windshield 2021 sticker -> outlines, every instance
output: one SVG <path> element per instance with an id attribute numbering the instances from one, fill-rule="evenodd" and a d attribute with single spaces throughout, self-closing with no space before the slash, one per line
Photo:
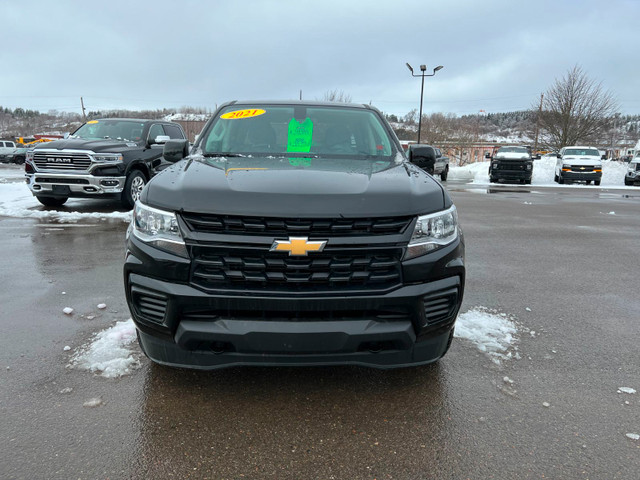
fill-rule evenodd
<path id="1" fill-rule="evenodd" d="M 303 122 L 300 122 L 294 118 L 291 119 L 288 126 L 288 133 L 287 152 L 293 152 L 306 153 L 310 152 L 312 142 L 313 130 L 313 123 L 310 118 L 307 117 Z"/>
<path id="2" fill-rule="evenodd" d="M 226 119 L 238 119 L 249 118 L 258 116 L 262 115 L 266 113 L 266 111 L 262 109 L 246 109 L 244 110 L 240 110 L 229 112 L 224 114 L 219 118 Z"/>
<path id="3" fill-rule="evenodd" d="M 91 120 L 85 123 L 90 124 L 96 124 L 100 122 L 97 120 Z"/>

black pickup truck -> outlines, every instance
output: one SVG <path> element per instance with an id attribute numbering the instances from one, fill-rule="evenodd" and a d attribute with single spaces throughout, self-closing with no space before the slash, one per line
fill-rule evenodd
<path id="1" fill-rule="evenodd" d="M 187 139 L 180 124 L 165 121 L 117 118 L 93 120 L 87 122 L 65 139 L 40 144 L 26 154 L 25 171 L 28 185 L 33 195 L 45 206 L 62 206 L 70 197 L 85 198 L 115 198 L 120 200 L 125 207 L 132 208 L 144 186 L 163 167 L 162 156 L 163 144 L 170 139 Z"/>
<path id="2" fill-rule="evenodd" d="M 164 147 L 164 159 L 176 163 L 159 173 L 142 191 L 128 232 L 124 271 L 125 293 L 144 353 L 160 364 L 206 369 L 240 365 L 306 365 L 351 364 L 390 368 L 434 362 L 446 353 L 453 337 L 453 328 L 463 296 L 465 277 L 464 244 L 455 207 L 443 185 L 407 161 L 397 138 L 379 110 L 366 105 L 290 102 L 232 102 L 221 106 L 204 128 L 190 154 L 185 141 L 169 140 Z"/>
<path id="3" fill-rule="evenodd" d="M 432 175 L 440 175 L 441 181 L 446 181 L 448 176 L 449 168 L 449 158 L 443 155 L 440 149 L 429 145 L 421 144 L 410 144 L 407 150 L 407 154 L 410 162 L 418 166 Z"/>
<path id="4" fill-rule="evenodd" d="M 496 149 L 493 154 L 487 152 L 484 157 L 490 160 L 489 172 L 490 182 L 494 183 L 498 183 L 502 180 L 530 184 L 532 183 L 533 163 L 532 153 L 530 146 L 503 146 Z"/>

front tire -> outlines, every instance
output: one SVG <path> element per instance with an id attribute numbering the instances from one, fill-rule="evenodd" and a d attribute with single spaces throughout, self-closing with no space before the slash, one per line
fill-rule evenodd
<path id="1" fill-rule="evenodd" d="M 441 173 L 440 178 L 441 176 L 441 181 L 446 181 L 448 176 L 449 169 L 447 166 L 444 171 Z"/>
<path id="2" fill-rule="evenodd" d="M 595 186 L 600 186 L 601 182 L 601 180 L 595 180 L 594 183 Z"/>
<path id="3" fill-rule="evenodd" d="M 68 199 L 68 197 L 56 197 L 40 196 L 36 196 L 37 200 L 43 205 L 49 207 L 59 207 L 63 205 Z"/>
<path id="4" fill-rule="evenodd" d="M 558 183 L 560 184 L 564 184 L 565 182 L 565 181 L 561 174 L 559 175 L 558 176 Z"/>
<path id="5" fill-rule="evenodd" d="M 132 170 L 127 177 L 122 195 L 122 203 L 124 207 L 131 209 L 139 198 L 141 193 L 147 182 L 147 177 L 139 170 Z"/>

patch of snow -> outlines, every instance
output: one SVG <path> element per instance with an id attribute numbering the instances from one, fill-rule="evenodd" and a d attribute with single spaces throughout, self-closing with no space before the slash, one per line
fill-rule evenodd
<path id="1" fill-rule="evenodd" d="M 507 376 L 503 377 L 503 379 L 504 384 L 505 383 L 512 384 L 515 382 Z"/>
<path id="2" fill-rule="evenodd" d="M 107 305 L 103 303 L 99 304 L 97 306 L 98 309 L 106 309 Z"/>
<path id="3" fill-rule="evenodd" d="M 70 307 L 65 307 L 63 310 L 64 313 L 68 315 L 71 315 L 73 313 L 74 309 Z"/>
<path id="4" fill-rule="evenodd" d="M 31 218 L 45 220 L 53 220 L 63 223 L 73 223 L 83 219 L 119 219 L 125 222 L 130 222 L 131 218 L 131 212 L 110 212 L 106 213 L 92 212 L 79 212 L 69 211 L 69 206 L 63 207 L 61 211 L 47 209 L 40 204 L 31 193 L 25 183 L 12 183 L 0 184 L 0 216 L 26 218 Z"/>
<path id="5" fill-rule="evenodd" d="M 67 394 L 72 392 L 74 390 L 70 387 L 66 387 L 66 388 L 61 389 L 59 393 L 63 394 Z"/>
<path id="6" fill-rule="evenodd" d="M 532 311 L 531 308 L 527 307 L 525 307 L 525 309 L 527 312 L 531 312 Z"/>
<path id="7" fill-rule="evenodd" d="M 458 316 L 455 328 L 455 337 L 471 341 L 482 352 L 487 354 L 495 364 L 500 364 L 504 360 L 512 358 L 514 354 L 509 350 L 517 351 L 517 336 L 518 330 L 514 321 L 505 314 L 499 314 L 484 307 L 476 307 Z"/>
<path id="8" fill-rule="evenodd" d="M 546 402 L 543 402 L 542 404 L 545 408 L 549 408 L 550 407 L 550 403 Z"/>
<path id="9" fill-rule="evenodd" d="M 67 347 L 66 345 L 63 349 L 63 351 L 67 351 L 71 350 L 71 347 L 67 345 Z"/>
<path id="10" fill-rule="evenodd" d="M 632 388 L 628 387 L 619 387 L 618 389 L 618 393 L 623 392 L 621 393 L 631 394 L 635 394 L 636 392 L 636 390 Z"/>
<path id="11" fill-rule="evenodd" d="M 131 350 L 130 345 L 136 341 L 136 331 L 133 321 L 129 320 L 118 322 L 113 326 L 96 334 L 90 344 L 78 350 L 71 359 L 71 366 L 77 368 L 93 372 L 107 378 L 114 378 L 129 374 L 140 366 L 138 355 Z"/>
<path id="12" fill-rule="evenodd" d="M 640 440 L 640 435 L 635 433 L 627 433 L 626 436 L 627 437 L 633 440 Z"/>
<path id="13" fill-rule="evenodd" d="M 83 407 L 90 408 L 94 408 L 102 405 L 103 403 L 102 399 L 98 397 L 87 400 L 83 403 Z"/>

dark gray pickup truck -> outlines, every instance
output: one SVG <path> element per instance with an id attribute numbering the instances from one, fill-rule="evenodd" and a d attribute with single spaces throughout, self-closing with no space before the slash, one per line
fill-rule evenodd
<path id="1" fill-rule="evenodd" d="M 416 165 L 432 175 L 440 175 L 441 181 L 446 181 L 449 170 L 449 158 L 443 155 L 440 149 L 429 145 L 421 144 L 412 144 L 408 146 L 407 155 L 411 163 Z"/>

